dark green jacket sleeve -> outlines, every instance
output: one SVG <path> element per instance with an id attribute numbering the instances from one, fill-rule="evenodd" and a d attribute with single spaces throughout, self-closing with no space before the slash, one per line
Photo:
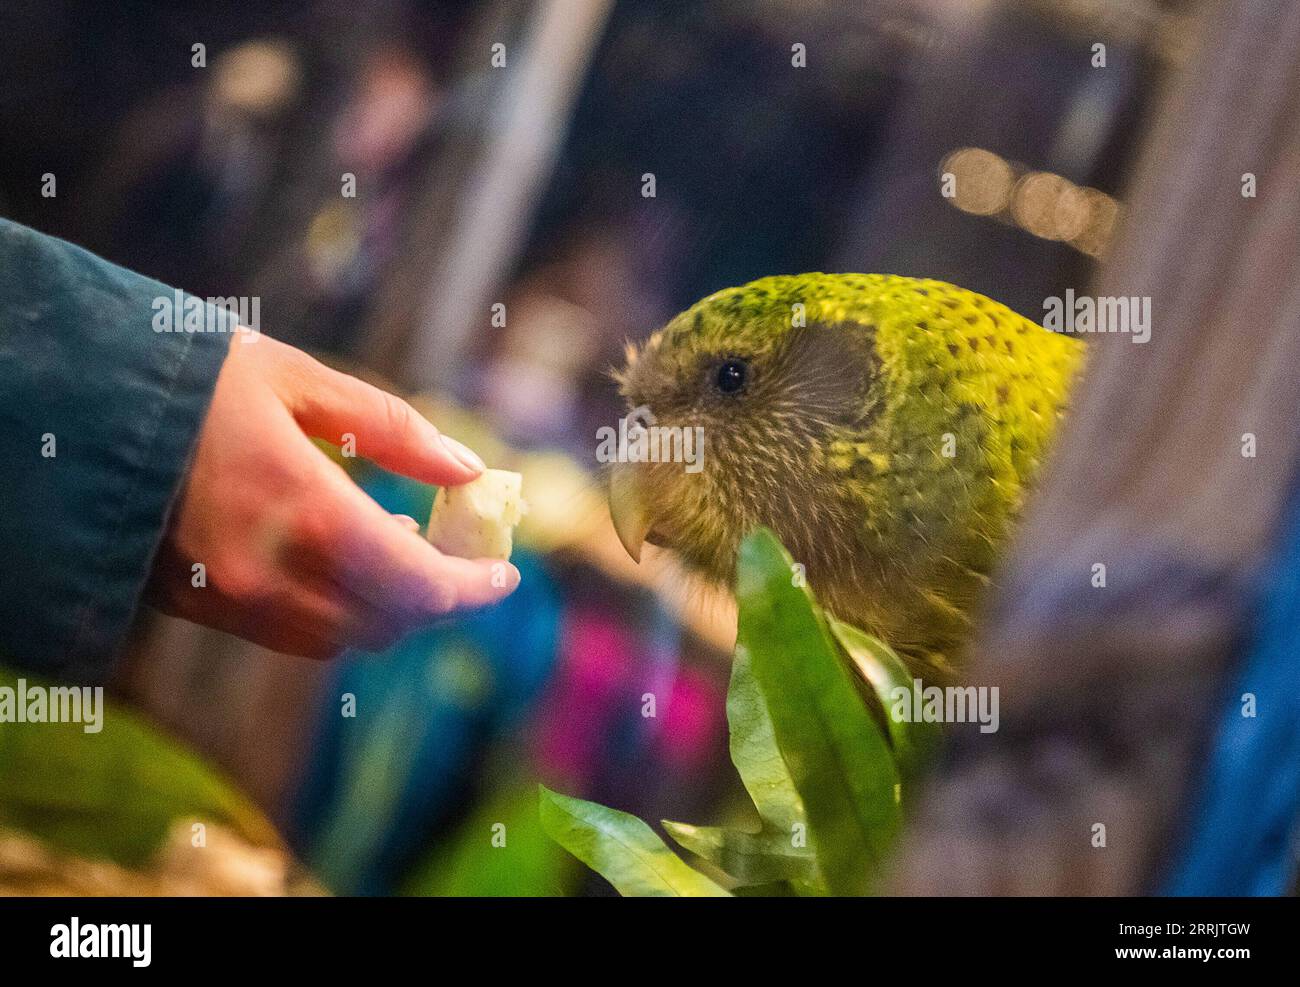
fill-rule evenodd
<path id="1" fill-rule="evenodd" d="M 126 633 L 170 509 L 182 481 L 230 338 L 227 332 L 156 332 L 156 307 L 175 297 L 173 289 L 111 264 L 75 246 L 0 219 L 0 505 L 0 654 L 15 665 L 78 681 L 103 679 Z"/>

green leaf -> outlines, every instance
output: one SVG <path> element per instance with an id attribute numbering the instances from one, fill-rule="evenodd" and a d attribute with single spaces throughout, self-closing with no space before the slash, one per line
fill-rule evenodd
<path id="1" fill-rule="evenodd" d="M 788 880 L 817 881 L 816 858 L 811 848 L 793 846 L 791 834 L 766 828 L 756 833 L 733 828 L 700 826 L 664 820 L 662 824 L 667 831 L 681 846 L 714 864 L 742 885 L 764 884 Z"/>
<path id="2" fill-rule="evenodd" d="M 726 704 L 731 758 L 765 826 L 788 836 L 794 825 L 805 821 L 804 806 L 778 747 L 770 714 L 745 649 L 738 647 L 734 658 Z"/>
<path id="3" fill-rule="evenodd" d="M 539 785 L 541 824 L 549 836 L 611 883 L 620 894 L 630 897 L 689 896 L 731 896 L 725 889 L 690 867 L 672 852 L 646 823 L 634 816 L 587 801 L 562 795 Z"/>
<path id="4" fill-rule="evenodd" d="M 256 846 L 281 846 L 277 832 L 247 798 L 201 759 L 124 708 L 104 700 L 101 730 L 87 734 L 84 722 L 0 723 L 0 824 L 29 833 L 62 850 L 110 860 L 128 867 L 142 866 L 162 844 L 171 826 L 183 818 L 224 825 Z M 29 687 L 51 688 L 51 684 L 30 674 L 18 675 L 0 667 L 0 686 L 18 692 L 21 680 Z"/>
<path id="5" fill-rule="evenodd" d="M 940 725 L 917 720 L 913 722 L 894 717 L 892 710 L 896 707 L 895 690 L 902 689 L 910 694 L 913 688 L 913 676 L 899 657 L 885 643 L 853 626 L 842 622 L 828 615 L 828 622 L 833 634 L 879 699 L 888 728 L 896 759 L 905 784 L 915 779 L 938 746 L 941 738 Z"/>
<path id="6" fill-rule="evenodd" d="M 831 894 L 867 894 L 897 834 L 901 821 L 898 772 L 890 747 L 861 699 L 833 641 L 827 623 L 807 591 L 792 581 L 792 560 L 769 529 L 758 529 L 741 543 L 737 593 L 740 610 L 737 650 L 746 652 L 770 714 L 776 741 L 805 808 L 820 871 Z"/>
<path id="7" fill-rule="evenodd" d="M 746 654 L 739 648 L 733 661 L 727 704 L 731 757 L 760 817 L 761 827 L 757 832 L 721 827 L 703 827 L 663 820 L 663 827 L 679 844 L 723 870 L 741 885 L 793 880 L 809 885 L 819 885 L 815 856 L 810 846 L 794 846 L 796 830 L 806 826 L 802 802 L 778 748 L 770 717 Z"/>

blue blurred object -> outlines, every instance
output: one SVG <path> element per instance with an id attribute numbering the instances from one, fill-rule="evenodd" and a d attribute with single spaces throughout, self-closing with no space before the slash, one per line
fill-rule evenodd
<path id="1" fill-rule="evenodd" d="M 1284 895 L 1295 880 L 1297 819 L 1300 814 L 1300 646 L 1300 496 L 1294 496 L 1279 551 L 1263 580 L 1259 616 L 1245 663 L 1234 671 L 1188 827 L 1185 849 L 1168 876 L 1162 893 L 1183 896 L 1222 895 Z M 1254 696 L 1254 716 L 1243 715 L 1246 695 Z"/>
<path id="2" fill-rule="evenodd" d="M 422 523 L 428 520 L 438 487 L 421 483 L 363 462 L 350 471 L 353 478 L 380 506 L 390 513 L 407 515 Z"/>
<path id="3" fill-rule="evenodd" d="M 295 814 L 294 841 L 314 872 L 336 893 L 390 894 L 410 860 L 426 848 L 431 832 L 459 811 L 485 750 L 526 714 L 553 667 L 557 653 L 561 608 L 557 588 L 537 557 L 518 550 L 511 559 L 523 576 L 518 590 L 499 604 L 440 624 L 406 639 L 382 655 L 349 654 L 339 663 L 332 686 L 326 688 L 316 738 Z M 426 517 L 433 492 L 427 487 L 379 471 L 358 477 L 366 491 L 390 511 Z M 355 716 L 342 715 L 347 695 L 355 696 Z"/>

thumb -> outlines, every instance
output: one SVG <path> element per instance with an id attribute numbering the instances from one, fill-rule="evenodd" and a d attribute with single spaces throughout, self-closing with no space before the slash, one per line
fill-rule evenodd
<path id="1" fill-rule="evenodd" d="M 482 460 L 470 449 L 450 437 L 444 436 L 406 401 L 358 379 L 332 369 L 302 354 L 308 365 L 303 367 L 285 401 L 298 424 L 309 435 L 343 446 L 351 435 L 356 454 L 368 458 L 385 468 L 424 482 L 450 486 L 474 479 L 486 468 Z"/>

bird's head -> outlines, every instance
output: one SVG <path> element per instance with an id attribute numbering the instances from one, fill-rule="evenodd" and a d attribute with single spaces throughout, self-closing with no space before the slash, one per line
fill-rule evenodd
<path id="1" fill-rule="evenodd" d="M 798 559 L 811 558 L 814 545 L 831 543 L 834 532 L 853 528 L 861 517 L 843 485 L 844 474 L 835 464 L 835 445 L 863 435 L 884 396 L 872 327 L 851 317 L 842 305 L 809 291 L 808 276 L 770 278 L 713 294 L 675 318 L 640 347 L 628 347 L 627 365 L 618 376 L 622 394 L 646 429 L 650 462 L 617 462 L 611 473 L 611 512 L 620 538 L 632 557 L 639 559 L 643 542 L 672 547 L 689 566 L 721 580 L 731 578 L 740 539 L 757 525 L 772 527 Z M 695 462 L 672 461 L 677 448 L 694 453 Z"/>
<path id="2" fill-rule="evenodd" d="M 618 376 L 623 396 L 649 434 L 639 456 L 611 455 L 611 516 L 624 547 L 639 561 L 643 542 L 671 547 L 693 570 L 730 582 L 741 539 L 760 524 L 775 530 L 822 599 L 843 617 L 882 629 L 900 594 L 929 600 L 923 607 L 965 607 L 986 573 L 1059 415 L 1082 352 L 1079 341 L 1046 331 L 993 300 L 942 282 L 883 275 L 806 275 L 770 277 L 711 295 L 678 316 L 639 347 L 629 347 L 627 365 Z M 911 610 L 905 619 L 935 622 L 932 614 Z"/>

